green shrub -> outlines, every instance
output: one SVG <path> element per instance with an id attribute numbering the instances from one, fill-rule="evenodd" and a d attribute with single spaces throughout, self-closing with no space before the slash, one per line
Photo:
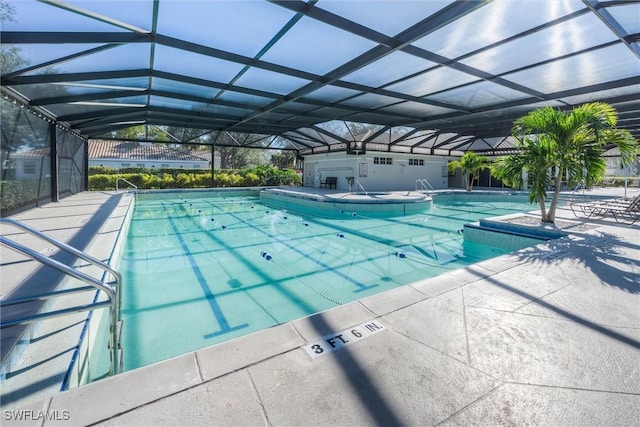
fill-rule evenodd
<path id="1" fill-rule="evenodd" d="M 171 174 L 165 173 L 163 175 L 162 173 L 160 184 L 162 189 L 167 189 L 176 188 L 176 182 L 174 178 Z"/>
<path id="2" fill-rule="evenodd" d="M 37 201 L 39 180 L 27 181 L 11 181 L 2 181 L 0 187 L 1 203 L 0 210 L 3 215 L 21 207 L 29 205 Z"/>
<path id="3" fill-rule="evenodd" d="M 195 174 L 192 182 L 194 187 L 197 188 L 207 188 L 211 187 L 211 173 L 209 172 L 205 174 Z"/>
<path id="4" fill-rule="evenodd" d="M 160 188 L 160 178 L 155 175 L 145 174 L 141 176 L 142 178 L 143 183 L 142 184 L 142 188 L 147 189 L 153 189 Z"/>
<path id="5" fill-rule="evenodd" d="M 89 175 L 93 175 L 102 174 L 102 175 L 107 174 L 111 175 L 112 174 L 117 173 L 120 171 L 119 170 L 106 167 L 102 166 L 93 166 L 89 167 Z"/>
<path id="6" fill-rule="evenodd" d="M 256 173 L 249 171 L 251 172 L 247 172 L 244 176 L 244 179 L 242 185 L 245 186 L 256 186 L 260 184 L 261 180 L 261 179 Z"/>
<path id="7" fill-rule="evenodd" d="M 118 170 L 101 167 L 90 167 L 89 186 L 90 190 L 114 190 L 116 186 L 116 180 L 123 178 L 135 185 L 140 189 L 195 188 L 211 188 L 211 171 L 199 169 L 161 169 L 125 168 Z M 215 187 L 223 187 L 286 185 L 301 185 L 301 180 L 294 170 L 283 170 L 273 167 L 260 166 L 256 168 L 247 170 L 215 170 Z M 124 189 L 131 187 L 124 182 L 120 181 L 117 186 Z"/>
<path id="8" fill-rule="evenodd" d="M 191 176 L 185 173 L 181 173 L 176 176 L 175 181 L 177 187 L 180 188 L 190 188 L 192 179 Z"/>
<path id="9" fill-rule="evenodd" d="M 89 190 L 115 190 L 115 179 L 116 181 L 115 175 L 103 174 L 96 174 L 94 175 L 90 175 L 88 179 L 89 183 Z"/>
<path id="10" fill-rule="evenodd" d="M 225 187 L 229 186 L 229 175 L 225 173 L 215 173 L 214 178 L 215 176 L 215 182 L 214 182 L 216 187 Z"/>

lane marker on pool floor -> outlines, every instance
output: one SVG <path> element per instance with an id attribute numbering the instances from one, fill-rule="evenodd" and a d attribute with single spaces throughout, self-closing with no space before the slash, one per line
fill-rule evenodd
<path id="1" fill-rule="evenodd" d="M 337 333 L 331 333 L 324 336 L 319 340 L 302 347 L 306 353 L 313 359 L 323 355 L 328 354 L 360 340 L 371 336 L 387 329 L 384 325 L 377 320 L 364 323 Z"/>

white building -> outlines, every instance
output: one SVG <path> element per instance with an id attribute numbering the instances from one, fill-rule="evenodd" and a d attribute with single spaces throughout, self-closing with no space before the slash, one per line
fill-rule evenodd
<path id="1" fill-rule="evenodd" d="M 347 191 L 416 190 L 416 181 L 426 179 L 433 189 L 445 189 L 449 187 L 449 175 L 447 171 L 448 158 L 443 156 L 430 156 L 388 152 L 378 152 L 370 151 L 360 155 L 352 155 L 343 151 L 339 152 L 308 155 L 304 155 L 304 186 L 313 187 L 320 187 L 327 177 L 337 177 L 337 189 Z M 353 184 L 350 190 L 348 178 L 354 178 Z"/>
<path id="2" fill-rule="evenodd" d="M 372 137 L 373 131 L 368 131 L 354 136 L 355 142 L 343 142 L 335 140 L 324 152 L 311 152 L 301 153 L 304 160 L 304 168 L 303 185 L 310 187 L 320 187 L 327 177 L 337 177 L 337 190 L 361 192 L 398 190 L 405 191 L 424 189 L 423 185 L 416 182 L 425 180 L 434 189 L 463 188 L 465 184 L 461 172 L 450 175 L 447 169 L 448 162 L 457 158 L 440 152 L 396 143 L 403 135 L 389 132 Z M 414 143 L 407 139 L 406 144 Z"/>
<path id="3" fill-rule="evenodd" d="M 640 173 L 640 157 L 628 165 L 622 168 L 621 163 L 620 150 L 616 147 L 605 152 L 606 167 L 605 174 L 606 177 L 637 177 Z"/>
<path id="4" fill-rule="evenodd" d="M 90 140 L 88 144 L 89 153 L 88 158 L 89 166 L 101 166 L 115 169 L 126 168 L 159 168 L 211 169 L 211 152 L 204 150 L 198 151 L 181 148 L 175 148 L 162 144 L 115 141 L 94 141 Z M 220 158 L 217 154 L 214 158 L 214 168 L 218 169 L 220 165 Z"/>
<path id="5" fill-rule="evenodd" d="M 42 176 L 49 176 L 51 168 L 51 161 L 49 157 L 50 148 L 40 148 L 31 150 L 12 153 L 6 160 L 3 160 L 3 179 L 12 180 L 38 180 Z"/>

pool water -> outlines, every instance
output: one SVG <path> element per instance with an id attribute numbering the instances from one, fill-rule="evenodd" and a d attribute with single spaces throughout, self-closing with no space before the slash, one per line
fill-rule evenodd
<path id="1" fill-rule="evenodd" d="M 506 253 L 504 249 L 465 242 L 462 234 L 463 224 L 487 217 L 531 210 L 526 197 L 482 198 L 437 196 L 432 207 L 422 213 L 395 217 L 370 217 L 364 212 L 343 212 L 338 209 L 323 217 L 267 206 L 256 196 L 225 197 L 214 193 L 170 193 L 162 195 L 140 195 L 135 207 L 120 267 L 123 275 L 122 316 L 124 323 L 122 338 L 125 371 L 289 321 Z"/>

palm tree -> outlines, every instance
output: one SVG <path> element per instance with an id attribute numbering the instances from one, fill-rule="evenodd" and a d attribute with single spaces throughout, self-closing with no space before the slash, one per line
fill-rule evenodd
<path id="1" fill-rule="evenodd" d="M 569 111 L 556 110 L 551 107 L 544 107 L 533 111 L 515 121 L 511 131 L 520 153 L 500 158 L 492 168 L 493 176 L 514 187 L 519 187 L 524 183 L 523 172 L 527 172 L 527 181 L 529 188 L 529 203 L 539 203 L 542 222 L 554 223 L 562 179 L 566 176 L 570 186 L 580 183 L 590 186 L 599 181 L 604 174 L 606 164 L 603 155 L 605 146 L 612 144 L 620 149 L 622 166 L 629 164 L 638 154 L 638 143 L 628 131 L 615 128 L 617 124 L 617 112 L 611 105 L 600 102 L 582 104 Z M 548 189 L 554 187 L 554 193 L 547 211 L 545 203 Z"/>
<path id="2" fill-rule="evenodd" d="M 447 166 L 449 171 L 453 173 L 458 169 L 461 169 L 466 178 L 466 190 L 471 192 L 473 185 L 473 181 L 481 169 L 490 169 L 490 162 L 488 158 L 477 154 L 468 150 L 459 160 L 449 162 Z"/>

